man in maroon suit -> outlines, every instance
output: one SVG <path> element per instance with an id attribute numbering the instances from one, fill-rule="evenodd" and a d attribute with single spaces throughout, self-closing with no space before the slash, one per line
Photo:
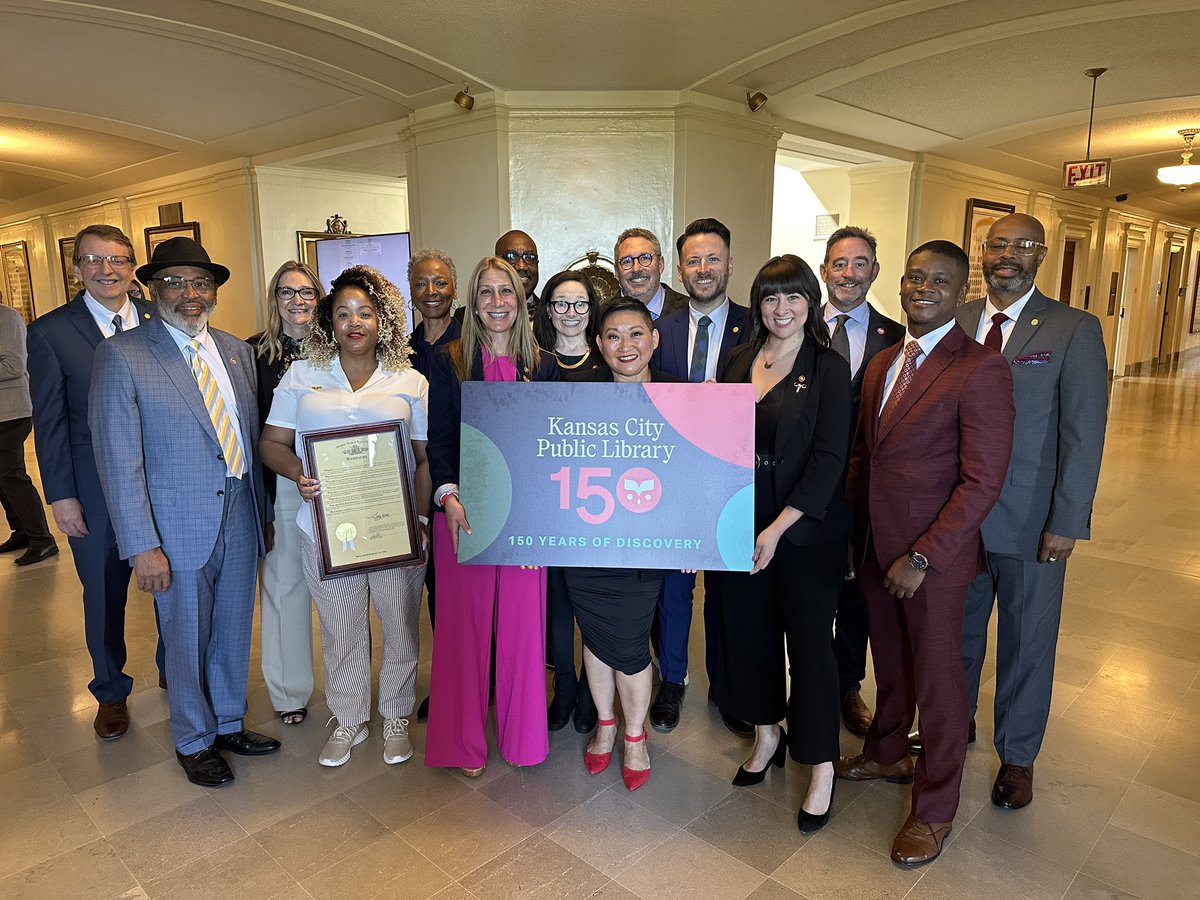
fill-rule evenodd
<path id="1" fill-rule="evenodd" d="M 928 862 L 940 853 L 957 809 L 968 731 L 966 685 L 960 654 L 966 588 L 985 566 L 979 527 L 999 496 L 1009 461 L 1014 421 L 1011 375 L 1004 357 L 972 340 L 955 322 L 955 307 L 966 298 L 969 260 L 960 247 L 947 241 L 932 241 L 913 250 L 901 280 L 900 296 L 909 323 L 901 350 L 876 354 L 865 374 L 859 423 L 851 458 L 847 493 L 855 506 L 860 580 L 868 610 L 869 632 L 877 684 L 877 710 L 860 755 L 840 760 L 835 766 L 838 777 L 853 780 L 883 779 L 913 784 L 911 812 L 892 844 L 892 859 L 907 866 Z M 908 755 L 908 730 L 919 705 L 925 749 L 915 766 Z"/>

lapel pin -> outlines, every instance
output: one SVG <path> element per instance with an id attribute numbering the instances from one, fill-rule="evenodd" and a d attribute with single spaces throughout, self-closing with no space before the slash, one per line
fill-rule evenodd
<path id="1" fill-rule="evenodd" d="M 230 363 L 236 366 L 237 362 L 236 358 L 231 357 L 230 359 Z"/>
<path id="2" fill-rule="evenodd" d="M 143 318 L 148 321 L 151 317 L 149 313 L 143 313 Z"/>
<path id="3" fill-rule="evenodd" d="M 1035 318 L 1031 320 L 1031 325 L 1035 326 L 1038 325 L 1039 321 L 1037 318 Z"/>
<path id="4" fill-rule="evenodd" d="M 732 330 L 735 334 L 739 332 L 740 330 L 740 326 L 734 326 Z"/>
<path id="5" fill-rule="evenodd" d="M 799 394 L 799 391 L 803 389 L 807 389 L 807 386 L 805 376 L 801 375 L 795 383 L 795 393 Z"/>
<path id="6" fill-rule="evenodd" d="M 877 334 L 881 335 L 885 335 L 885 331 L 882 327 L 878 327 L 877 330 Z"/>

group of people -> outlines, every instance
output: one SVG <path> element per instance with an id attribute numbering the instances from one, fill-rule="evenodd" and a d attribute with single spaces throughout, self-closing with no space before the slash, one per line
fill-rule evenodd
<path id="1" fill-rule="evenodd" d="M 1031 802 L 1033 767 L 1047 723 L 1066 558 L 1088 532 L 1105 431 L 1107 388 L 1104 340 L 1096 317 L 1044 297 L 1033 284 L 1047 250 L 1042 224 L 1026 214 L 996 220 L 982 247 L 987 296 L 967 303 L 969 259 L 957 244 L 931 240 L 910 253 L 899 286 L 906 327 L 885 317 L 866 300 L 879 272 L 874 236 L 851 226 L 831 235 L 818 274 L 791 253 L 770 259 L 754 277 L 747 308 L 729 300 L 733 236 L 716 218 L 692 221 L 675 241 L 681 294 L 663 282 L 666 262 L 657 236 L 638 227 L 620 233 L 613 249 L 621 295 L 604 305 L 586 276 L 569 270 L 550 277 L 540 298 L 537 246 L 524 231 L 502 235 L 459 292 L 456 264 L 443 250 L 419 250 L 410 260 L 407 289 L 421 320 L 410 332 L 401 289 L 370 267 L 350 267 L 325 288 L 305 264 L 286 262 L 271 279 L 263 332 L 244 342 L 208 324 L 229 271 L 189 238 L 167 240 L 138 268 L 130 239 L 111 225 L 89 225 L 76 238 L 75 270 L 85 290 L 31 325 L 17 366 L 0 355 L 0 391 L 27 375 L 42 483 L 57 525 L 68 537 L 82 585 L 98 737 L 116 739 L 129 727 L 124 618 L 129 577 L 154 595 L 160 638 L 158 662 L 179 763 L 193 783 L 214 787 L 235 778 L 223 752 L 252 756 L 277 751 L 280 741 L 244 727 L 255 584 L 261 599 L 263 677 L 283 725 L 304 722 L 314 683 L 310 596 L 318 612 L 330 730 L 319 764 L 341 766 L 368 736 L 372 702 L 369 607 L 379 616 L 383 650 L 376 698 L 387 764 L 411 758 L 410 717 L 428 718 L 424 762 L 478 777 L 488 761 L 487 716 L 494 706 L 499 754 L 512 766 L 538 765 L 548 755 L 548 732 L 569 724 L 589 736 L 582 763 L 593 775 L 608 768 L 620 737 L 623 781 L 632 792 L 651 776 L 646 726 L 668 733 L 682 716 L 696 572 L 656 569 L 460 565 L 456 552 L 471 515 L 459 492 L 461 384 L 468 381 L 749 382 L 755 396 L 754 547 L 751 571 L 705 573 L 704 629 L 709 698 L 730 730 L 754 742 L 732 784 L 756 785 L 789 757 L 812 770 L 796 823 L 807 834 L 829 822 L 837 779 L 913 782 L 912 809 L 890 850 L 896 862 L 915 866 L 938 856 L 954 819 L 993 605 L 999 603 L 995 743 L 1001 762 L 992 802 L 1014 810 Z M 425 563 L 322 578 L 312 508 L 323 487 L 304 464 L 303 435 L 316 429 L 404 420 Z M 433 628 L 430 695 L 417 707 L 418 621 L 423 587 Z M 10 512 L 13 535 L 0 551 L 35 546 L 42 534 Z M 861 695 L 869 639 L 878 691 L 874 716 Z M 865 738 L 861 754 L 839 759 L 839 725 Z M 133 276 L 149 287 L 152 305 L 129 298 Z M 545 665 L 554 666 L 553 698 L 547 704 Z M 582 671 L 575 668 L 575 628 L 582 637 Z M 0 432 L 28 435 L 30 419 Z M 6 462 L 0 495 L 14 482 Z"/>

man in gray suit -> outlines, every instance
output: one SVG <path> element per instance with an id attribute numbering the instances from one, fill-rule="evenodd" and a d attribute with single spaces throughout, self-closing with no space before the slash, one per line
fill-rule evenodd
<path id="1" fill-rule="evenodd" d="M 993 599 L 998 603 L 994 744 L 1001 761 L 991 800 L 1001 808 L 1018 809 L 1031 802 L 1033 791 L 1032 767 L 1041 745 L 1049 713 L 1066 563 L 1077 540 L 1090 537 L 1090 518 L 1101 462 L 1107 414 L 1107 365 L 1101 325 L 1095 316 L 1045 297 L 1033 284 L 1047 251 L 1043 225 L 1031 216 L 1018 214 L 1002 217 L 990 229 L 984 243 L 983 268 L 989 295 L 959 307 L 958 323 L 980 342 L 1002 352 L 1012 368 L 1016 417 L 1011 460 L 1001 496 L 982 527 L 990 571 L 975 579 L 967 595 L 962 649 L 971 715 L 975 712 Z"/>
<path id="2" fill-rule="evenodd" d="M 656 235 L 644 228 L 631 228 L 624 231 L 618 236 L 614 249 L 614 258 L 617 278 L 623 295 L 645 304 L 654 320 L 688 306 L 688 297 L 674 290 L 661 279 L 666 265 L 661 250 L 661 245 Z"/>
<path id="3" fill-rule="evenodd" d="M 265 554 L 264 531 L 267 510 L 257 449 L 260 429 L 256 404 L 256 371 L 250 346 L 229 334 L 207 327 L 221 285 L 230 277 L 228 268 L 211 262 L 202 245 L 181 236 L 157 246 L 150 263 L 137 269 L 138 280 L 148 284 L 160 316 L 103 342 L 96 350 L 88 415 L 100 477 L 122 558 L 131 559 L 139 588 L 155 593 L 165 643 L 171 726 L 178 761 L 194 784 L 217 787 L 235 777 L 219 749 L 246 756 L 277 751 L 280 742 L 243 728 L 257 559 Z"/>

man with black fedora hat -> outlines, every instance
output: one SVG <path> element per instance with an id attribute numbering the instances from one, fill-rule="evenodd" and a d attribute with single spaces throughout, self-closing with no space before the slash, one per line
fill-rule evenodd
<path id="1" fill-rule="evenodd" d="M 159 315 L 135 330 L 116 335 L 96 350 L 88 415 L 100 477 L 122 558 L 131 559 L 139 588 L 156 594 L 165 644 L 171 727 L 178 760 L 192 783 L 215 787 L 235 777 L 220 750 L 251 756 L 275 752 L 280 742 L 243 728 L 257 559 L 264 554 L 264 527 L 268 514 L 257 451 L 260 427 L 256 407 L 256 374 L 251 348 L 240 339 L 208 326 L 220 286 L 229 279 L 229 269 L 212 261 L 200 243 L 180 236 L 156 246 L 150 263 L 137 269 L 137 279 L 148 285 Z"/>

